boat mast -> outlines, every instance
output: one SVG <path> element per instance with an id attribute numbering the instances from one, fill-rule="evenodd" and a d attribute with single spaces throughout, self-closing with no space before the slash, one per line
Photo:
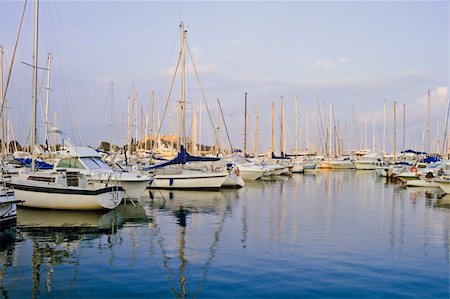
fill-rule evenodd
<path id="1" fill-rule="evenodd" d="M 283 111 L 284 113 L 283 107 L 284 109 L 283 100 L 283 96 L 281 96 L 280 105 L 280 155 L 283 156 L 284 152 L 284 143 L 283 145 L 284 129 L 283 125 L 284 119 Z"/>
<path id="2" fill-rule="evenodd" d="M 258 148 L 258 132 L 259 120 L 258 107 L 258 103 L 256 103 L 255 112 L 255 128 L 254 145 L 254 150 L 253 150 L 255 158 L 257 156 Z"/>
<path id="3" fill-rule="evenodd" d="M 272 136 L 271 136 L 272 143 L 271 150 L 273 154 L 275 149 L 274 143 L 275 141 L 275 109 L 275 102 L 273 102 L 272 105 Z"/>
<path id="4" fill-rule="evenodd" d="M 449 97 L 448 101 L 446 117 L 445 130 L 443 143 L 442 150 L 442 155 L 446 154 L 445 153 L 446 146 L 447 140 L 448 120 L 449 119 L 450 103 L 450 99 Z"/>
<path id="5" fill-rule="evenodd" d="M 37 79 L 38 51 L 38 28 L 39 6 L 39 1 L 35 0 L 34 13 L 34 42 L 33 65 L 33 76 L 32 87 L 33 91 L 32 100 L 32 106 L 31 141 L 32 163 L 31 168 L 33 173 L 35 170 L 35 156 L 36 154 L 34 148 L 36 144 L 37 138 L 37 97 L 38 91 L 37 93 L 38 85 Z"/>
<path id="6" fill-rule="evenodd" d="M 386 141 L 386 100 L 384 100 L 383 119 L 383 151 L 383 155 L 386 154 L 386 147 L 385 149 Z"/>
<path id="7" fill-rule="evenodd" d="M 333 132 L 332 127 L 333 129 L 332 120 L 332 115 L 333 109 L 332 104 L 330 101 L 329 119 L 329 125 L 328 148 L 328 158 L 331 158 L 332 156 L 332 142 L 333 138 L 332 133 Z"/>
<path id="8" fill-rule="evenodd" d="M 375 132 L 375 122 L 372 118 L 372 152 L 376 152 L 376 147 Z"/>
<path id="9" fill-rule="evenodd" d="M 5 109 L 4 107 L 3 88 L 3 48 L 4 47 L 0 46 L 0 97 L 1 109 Z M 5 136 L 4 117 L 4 113 L 1 113 L 1 126 L 2 134 L 1 147 L 1 151 L 3 156 L 6 156 L 5 147 Z"/>
<path id="10" fill-rule="evenodd" d="M 49 127 L 48 129 L 49 121 L 48 116 L 49 108 L 49 104 L 50 84 L 50 73 L 51 69 L 52 53 L 48 51 L 47 62 L 47 74 L 46 91 L 46 95 L 45 114 L 45 119 L 44 138 L 44 142 L 48 142 L 48 135 Z"/>
<path id="11" fill-rule="evenodd" d="M 365 119 L 364 135 L 364 146 L 366 150 L 367 148 L 367 134 L 368 124 L 368 120 L 367 115 Z"/>
<path id="12" fill-rule="evenodd" d="M 403 150 L 406 150 L 406 106 L 407 105 L 403 104 Z"/>
<path id="13" fill-rule="evenodd" d="M 247 92 L 245 92 L 245 96 L 244 111 L 244 142 L 243 146 L 244 152 L 244 156 L 246 156 L 247 152 Z"/>
<path id="14" fill-rule="evenodd" d="M 180 114 L 180 150 L 182 145 L 184 148 L 186 144 L 186 134 L 185 130 L 186 126 L 185 119 L 185 56 L 186 36 L 186 32 L 187 32 L 184 28 L 184 24 L 182 23 L 180 24 L 181 44 L 181 60 L 182 66 L 181 87 L 181 91 Z"/>
<path id="15" fill-rule="evenodd" d="M 427 110 L 427 153 L 429 153 L 431 149 L 430 148 L 430 89 L 428 89 L 428 93 Z"/>
<path id="16" fill-rule="evenodd" d="M 309 131 L 309 107 L 306 111 L 306 147 L 307 153 L 310 152 L 310 148 Z"/>
<path id="17" fill-rule="evenodd" d="M 113 87 L 114 83 L 112 82 L 110 82 L 110 126 L 110 152 L 112 151 L 113 139 L 113 126 L 114 122 L 113 113 L 113 103 L 114 105 L 113 98 Z"/>
<path id="18" fill-rule="evenodd" d="M 355 109 L 353 105 L 352 106 L 352 119 L 353 123 L 351 143 L 351 150 L 354 150 L 355 146 L 354 142 L 355 142 L 356 135 L 355 132 L 356 128 L 355 113 Z M 360 148 L 361 146 L 359 145 L 358 147 Z"/>
<path id="19" fill-rule="evenodd" d="M 296 96 L 295 99 L 295 122 L 296 134 L 295 132 L 296 137 L 295 146 L 295 154 L 297 157 L 298 153 L 298 96 Z"/>
<path id="20" fill-rule="evenodd" d="M 220 132 L 220 105 L 218 104 L 217 111 L 217 124 L 215 137 L 216 141 L 216 149 L 215 154 L 219 154 L 220 152 L 221 147 Z M 219 99 L 217 99 L 218 103 L 221 103 L 220 102 Z"/>
<path id="21" fill-rule="evenodd" d="M 218 97 L 217 99 L 219 111 L 223 121 L 225 130 L 230 148 L 231 154 L 233 154 L 233 148 L 230 137 L 229 132 L 227 128 L 227 127 L 223 113 L 221 105 L 220 100 Z"/>
<path id="22" fill-rule="evenodd" d="M 200 101 L 199 114 L 199 136 L 198 140 L 199 144 L 199 151 L 201 155 L 202 153 L 202 121 L 202 101 Z"/>
<path id="23" fill-rule="evenodd" d="M 394 154 L 393 152 L 394 156 L 394 164 L 396 161 L 396 101 L 394 101 L 394 107 L 393 111 L 394 115 L 394 133 L 393 148 Z"/>
<path id="24" fill-rule="evenodd" d="M 197 152 L 197 145 L 196 147 L 197 141 L 197 126 L 196 115 L 196 111 L 195 106 L 193 106 L 192 111 L 192 131 L 191 146 L 191 150 L 193 154 L 196 154 Z"/>

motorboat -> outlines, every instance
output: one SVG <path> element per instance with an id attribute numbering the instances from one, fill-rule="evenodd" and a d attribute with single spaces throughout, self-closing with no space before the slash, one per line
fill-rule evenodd
<path id="1" fill-rule="evenodd" d="M 149 185 L 152 179 L 150 175 L 134 174 L 136 173 L 113 169 L 106 164 L 101 158 L 101 154 L 89 147 L 74 146 L 67 142 L 66 141 L 67 147 L 65 150 L 58 152 L 59 159 L 55 164 L 54 169 L 56 170 L 77 171 L 86 175 L 87 179 L 90 181 L 101 183 L 112 183 L 122 186 L 125 191 L 127 198 L 136 199 L 140 197 L 144 191 Z"/>

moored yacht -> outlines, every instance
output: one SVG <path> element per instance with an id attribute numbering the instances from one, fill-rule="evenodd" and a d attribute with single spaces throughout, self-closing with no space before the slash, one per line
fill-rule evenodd
<path id="1" fill-rule="evenodd" d="M 21 202 L 16 200 L 14 195 L 14 191 L 3 184 L 0 188 L 0 230 L 15 225 L 17 217 L 17 208 L 16 204 Z"/>
<path id="2" fill-rule="evenodd" d="M 101 155 L 93 149 L 88 147 L 77 147 L 69 144 L 66 150 L 59 152 L 60 159 L 55 164 L 54 170 L 77 171 L 83 173 L 87 178 L 90 181 L 101 183 L 112 183 L 122 186 L 126 193 L 127 198 L 137 199 L 141 196 L 145 189 L 149 186 L 151 179 L 151 175 L 142 175 L 120 170 L 113 170 L 101 159 Z"/>
<path id="3" fill-rule="evenodd" d="M 371 153 L 361 157 L 360 159 L 355 161 L 354 164 L 357 170 L 374 170 L 377 166 L 381 166 L 382 165 L 382 161 L 381 156 L 376 153 Z"/>
<path id="4" fill-rule="evenodd" d="M 85 210 L 113 209 L 119 205 L 125 194 L 122 187 L 112 184 L 89 181 L 86 176 L 79 172 L 60 171 L 38 172 L 31 172 L 21 171 L 17 176 L 12 178 L 9 184 L 14 190 L 16 199 L 23 201 L 20 205 L 26 207 L 52 209 Z"/>
<path id="5" fill-rule="evenodd" d="M 331 160 L 328 162 L 332 170 L 333 169 L 355 169 L 355 166 L 352 160 L 348 156 L 345 156 L 341 157 Z"/>

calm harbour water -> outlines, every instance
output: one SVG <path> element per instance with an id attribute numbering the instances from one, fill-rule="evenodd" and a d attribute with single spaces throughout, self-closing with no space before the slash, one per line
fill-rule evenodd
<path id="1" fill-rule="evenodd" d="M 68 212 L 19 209 L 16 240 L 1 239 L 0 256 L 0 295 L 5 298 L 107 298 L 238 297 L 367 298 L 450 298 L 449 238 L 450 222 L 450 196 L 440 197 L 437 190 L 407 189 L 376 177 L 372 172 L 356 171 L 325 171 L 314 174 L 296 175 L 271 181 L 259 181 L 248 183 L 244 189 L 215 192 L 175 191 L 154 191 L 142 198 L 136 207 L 130 204 L 108 212 Z"/>

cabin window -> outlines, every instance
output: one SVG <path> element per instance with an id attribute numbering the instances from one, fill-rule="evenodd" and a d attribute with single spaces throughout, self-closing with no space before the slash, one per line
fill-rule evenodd
<path id="1" fill-rule="evenodd" d="M 70 168 L 81 169 L 85 169 L 85 168 L 80 161 L 76 158 L 69 158 L 67 159 L 62 159 L 58 162 L 57 167 L 58 168 Z"/>
<path id="2" fill-rule="evenodd" d="M 86 165 L 88 169 L 106 169 L 104 170 L 110 169 L 108 165 L 100 159 L 95 157 L 83 157 L 85 158 L 81 158 L 82 162 Z"/>

